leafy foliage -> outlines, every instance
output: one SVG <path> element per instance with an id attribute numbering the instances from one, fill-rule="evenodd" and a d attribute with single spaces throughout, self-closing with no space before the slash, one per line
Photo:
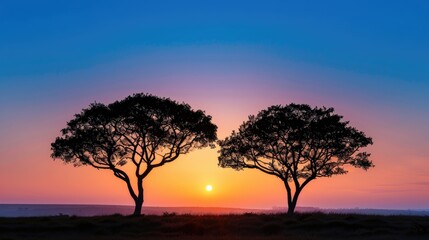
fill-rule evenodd
<path id="1" fill-rule="evenodd" d="M 180 104 L 167 98 L 162 98 L 145 94 L 136 94 L 108 105 L 97 103 L 92 104 L 67 123 L 67 127 L 62 130 L 62 136 L 58 137 L 51 145 L 52 157 L 61 159 L 65 162 L 74 164 L 75 166 L 88 165 L 98 169 L 111 169 L 115 176 L 125 181 L 132 197 L 143 201 L 142 181 L 152 170 L 176 159 L 181 155 L 196 149 L 208 146 L 214 147 L 213 142 L 217 139 L 216 134 L 217 127 L 211 121 L 211 117 L 200 110 L 195 111 L 187 104 Z M 129 163 L 134 164 L 138 190 L 134 190 L 131 185 L 129 175 L 119 167 Z"/>
<path id="2" fill-rule="evenodd" d="M 243 123 L 237 132 L 233 131 L 230 137 L 218 142 L 221 147 L 219 161 L 220 167 L 228 167 L 238 170 L 246 168 L 254 168 L 268 174 L 276 176 L 283 180 L 288 193 L 289 208 L 293 201 L 289 181 L 294 183 L 297 198 L 302 188 L 312 180 L 321 177 L 329 177 L 333 175 L 348 173 L 344 166 L 349 165 L 367 170 L 374 165 L 369 159 L 370 154 L 365 152 L 358 152 L 359 149 L 372 144 L 372 139 L 368 137 L 362 132 L 349 126 L 349 122 L 342 121 L 342 117 L 334 113 L 334 108 L 312 108 L 308 105 L 302 104 L 292 104 L 284 106 L 272 106 L 265 110 L 260 111 L 257 116 L 249 116 L 249 120 Z"/>

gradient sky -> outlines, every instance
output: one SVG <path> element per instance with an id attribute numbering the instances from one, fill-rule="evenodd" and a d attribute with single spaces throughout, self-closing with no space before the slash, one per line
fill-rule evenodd
<path id="1" fill-rule="evenodd" d="M 50 159 L 50 144 L 73 115 L 94 101 L 109 103 L 137 92 L 145 92 L 189 103 L 193 108 L 205 110 L 219 127 L 218 137 L 224 138 L 250 115 L 273 104 L 306 103 L 311 105 L 332 107 L 354 126 L 374 138 L 374 145 L 368 148 L 376 167 L 367 171 L 351 169 L 350 174 L 313 181 L 302 193 L 298 206 L 421 209 L 429 209 L 429 17 L 429 3 L 425 1 L 137 1 L 3 1 L 0 5 L 0 203 L 60 203 L 133 204 L 124 184 L 107 171 L 100 171 L 87 167 L 76 168 Z M 204 149 L 181 157 L 177 161 L 154 170 L 145 181 L 146 206 L 210 206 L 267 208 L 286 205 L 286 193 L 280 181 L 255 170 L 239 171 L 218 168 L 216 150 Z M 215 189 L 209 193 L 204 191 L 205 184 L 212 184 Z"/>

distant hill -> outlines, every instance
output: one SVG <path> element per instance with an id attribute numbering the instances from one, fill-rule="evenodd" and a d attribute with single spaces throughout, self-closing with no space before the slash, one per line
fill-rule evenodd
<path id="1" fill-rule="evenodd" d="M 0 204 L 0 217 L 20 217 L 43 216 L 74 215 L 79 216 L 94 216 L 118 214 L 125 215 L 130 215 L 133 211 L 134 206 L 112 205 L 85 205 L 53 204 Z M 232 214 L 255 213 L 264 213 L 268 210 L 254 209 L 226 208 L 216 207 L 143 207 L 142 213 L 146 215 L 180 214 L 191 214 L 195 215 L 212 214 L 220 215 L 221 214 Z"/>
<path id="2" fill-rule="evenodd" d="M 133 206 L 113 205 L 85 205 L 53 204 L 0 204 L 0 217 L 21 217 L 44 216 L 72 215 L 79 216 L 90 216 L 111 215 L 115 214 L 128 215 L 133 212 Z M 271 209 L 256 209 L 234 208 L 210 207 L 143 207 L 142 213 L 146 215 L 184 214 L 200 215 L 213 214 L 217 215 L 230 214 L 258 213 L 262 214 L 279 213 L 286 212 L 287 208 L 274 207 Z M 429 210 L 400 210 L 378 209 L 362 209 L 358 208 L 348 209 L 324 209 L 312 207 L 298 207 L 296 212 L 312 212 L 335 213 L 344 214 L 353 213 L 371 215 L 402 215 L 425 216 L 429 216 Z"/>
<path id="3" fill-rule="evenodd" d="M 297 212 L 320 212 L 325 213 L 348 214 L 353 214 L 376 215 L 400 215 L 423 216 L 429 216 L 429 210 L 426 209 L 422 210 L 408 210 L 386 209 L 381 209 L 359 208 L 351 208 L 335 209 L 331 208 L 323 209 L 325 208 L 307 207 L 297 207 Z M 276 213 L 285 212 L 287 211 L 287 208 L 274 207 L 272 211 Z"/>

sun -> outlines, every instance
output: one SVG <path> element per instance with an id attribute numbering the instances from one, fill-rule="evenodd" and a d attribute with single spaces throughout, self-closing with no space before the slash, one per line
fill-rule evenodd
<path id="1" fill-rule="evenodd" d="M 209 192 L 213 190 L 213 189 L 212 185 L 206 185 L 205 190 Z"/>

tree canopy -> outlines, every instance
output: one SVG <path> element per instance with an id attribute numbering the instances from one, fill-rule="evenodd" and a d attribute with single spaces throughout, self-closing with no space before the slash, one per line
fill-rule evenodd
<path id="1" fill-rule="evenodd" d="M 311 181 L 320 177 L 330 177 L 334 175 L 347 173 L 346 165 L 366 169 L 374 166 L 369 158 L 370 154 L 366 152 L 359 152 L 359 149 L 372 144 L 372 139 L 349 125 L 348 121 L 342 121 L 342 116 L 335 114 L 333 108 L 314 108 L 304 104 L 290 104 L 285 106 L 277 105 L 261 111 L 255 116 L 249 116 L 249 119 L 240 126 L 238 131 L 233 131 L 231 135 L 223 140 L 219 141 L 220 149 L 219 163 L 220 167 L 227 167 L 239 170 L 246 168 L 257 169 L 267 174 L 273 175 L 279 178 L 284 182 L 287 193 L 289 212 L 293 214 L 298 197 L 303 188 Z"/>
<path id="2" fill-rule="evenodd" d="M 211 122 L 211 117 L 200 110 L 193 110 L 188 104 L 176 102 L 168 98 L 163 98 L 146 94 L 135 94 L 122 100 L 106 105 L 99 103 L 92 104 L 74 117 L 61 132 L 63 134 L 51 144 L 52 157 L 77 166 L 87 165 L 99 169 L 107 169 L 112 171 L 115 176 L 126 182 L 129 191 L 136 204 L 135 215 L 140 214 L 143 201 L 143 179 L 155 168 L 176 160 L 180 155 L 185 154 L 193 150 L 209 146 L 214 147 L 214 142 L 217 138 L 216 136 L 217 126 Z M 138 183 L 133 187 L 128 173 L 121 167 L 126 164 L 131 164 L 135 167 L 133 171 Z"/>

